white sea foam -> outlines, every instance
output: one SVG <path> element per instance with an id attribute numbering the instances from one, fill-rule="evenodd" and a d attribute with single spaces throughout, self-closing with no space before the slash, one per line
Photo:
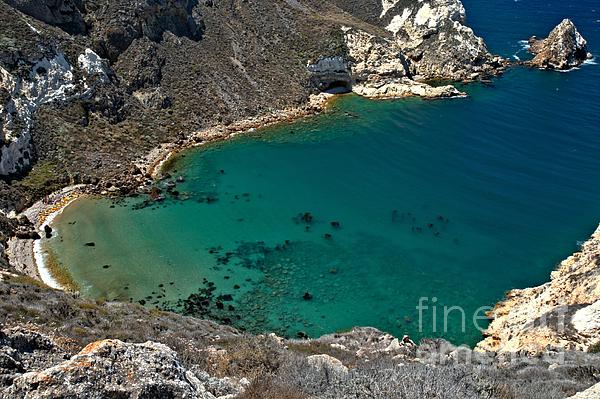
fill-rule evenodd
<path id="1" fill-rule="evenodd" d="M 54 289 L 64 290 L 64 288 L 52 275 L 46 265 L 45 260 L 44 251 L 42 247 L 42 241 L 41 239 L 35 240 L 33 250 L 35 263 L 43 283 Z M 62 213 L 67 206 L 78 198 L 74 198 L 63 206 L 58 210 L 48 215 L 43 223 L 40 227 L 40 231 L 42 235 L 45 234 L 44 229 L 46 225 L 50 226 L 55 218 Z"/>
<path id="2" fill-rule="evenodd" d="M 530 46 L 531 47 L 528 40 L 521 40 L 517 43 L 521 46 L 521 50 L 529 50 Z"/>
<path id="3" fill-rule="evenodd" d="M 521 61 L 521 59 L 519 56 L 519 54 L 525 51 L 525 52 L 529 50 L 530 46 L 529 42 L 526 40 L 522 40 L 518 41 L 518 46 L 519 44 L 520 48 L 517 52 L 513 54 L 513 58 L 514 58 L 519 61 Z"/>

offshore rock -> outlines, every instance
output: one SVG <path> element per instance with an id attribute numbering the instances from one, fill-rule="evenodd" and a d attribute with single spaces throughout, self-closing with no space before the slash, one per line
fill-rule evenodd
<path id="1" fill-rule="evenodd" d="M 537 354 L 545 350 L 561 349 L 566 350 L 586 350 L 598 341 L 600 334 L 600 226 L 588 241 L 582 245 L 581 250 L 560 263 L 557 270 L 551 273 L 551 281 L 538 287 L 510 291 L 507 295 L 507 299 L 497 304 L 492 313 L 493 321 L 484 333 L 486 338 L 477 345 L 478 349 L 500 352 L 515 352 L 520 351 Z"/>
<path id="2" fill-rule="evenodd" d="M 536 67 L 544 69 L 548 69 L 567 70 L 580 65 L 593 56 L 587 52 L 587 42 L 581 35 L 571 20 L 565 18 L 559 25 L 552 30 L 546 39 L 538 39 L 534 36 L 529 41 L 530 46 L 529 51 L 536 56 L 530 61 L 530 65 Z"/>

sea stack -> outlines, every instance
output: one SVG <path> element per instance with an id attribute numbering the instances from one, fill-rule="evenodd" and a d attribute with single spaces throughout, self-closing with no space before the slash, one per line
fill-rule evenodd
<path id="1" fill-rule="evenodd" d="M 529 51 L 535 56 L 529 65 L 543 69 L 567 70 L 580 65 L 588 59 L 592 58 L 591 54 L 587 52 L 587 42 L 578 31 L 573 22 L 569 19 L 564 19 L 559 25 L 552 30 L 546 39 L 539 39 L 534 36 L 529 39 L 530 48 Z"/>

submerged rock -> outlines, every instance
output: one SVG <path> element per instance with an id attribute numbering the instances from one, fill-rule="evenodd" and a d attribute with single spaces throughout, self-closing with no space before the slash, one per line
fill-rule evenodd
<path id="1" fill-rule="evenodd" d="M 567 70 L 580 65 L 593 56 L 587 50 L 587 42 L 581 35 L 571 20 L 565 18 L 559 25 L 552 30 L 546 39 L 538 39 L 535 36 L 529 39 L 530 48 L 529 51 L 536 56 L 530 61 L 530 65 L 536 67 L 544 69 L 548 69 Z"/>

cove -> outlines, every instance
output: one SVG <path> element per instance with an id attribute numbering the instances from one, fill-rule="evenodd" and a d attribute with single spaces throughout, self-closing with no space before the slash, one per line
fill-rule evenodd
<path id="1" fill-rule="evenodd" d="M 469 98 L 438 101 L 411 99 L 392 101 L 368 101 L 352 95 L 339 98 L 331 110 L 322 115 L 186 152 L 169 166 L 173 178 L 157 183 L 161 188 L 181 175 L 186 179 L 174 188 L 180 195 L 147 206 L 147 196 L 116 201 L 89 197 L 71 204 L 55 220 L 56 236 L 44 243 L 45 249 L 70 272 L 85 297 L 130 301 L 210 318 L 254 332 L 273 332 L 294 337 L 300 332 L 312 337 L 361 325 L 375 327 L 400 336 L 407 334 L 414 338 L 443 337 L 457 344 L 474 344 L 482 337 L 471 318 L 481 306 L 493 306 L 507 290 L 545 283 L 557 263 L 574 252 L 596 227 L 600 216 L 600 67 L 588 64 L 567 74 L 514 68 L 489 85 L 472 84 L 458 88 L 469 93 Z M 528 57 L 520 42 L 533 34 L 543 36 L 564 17 L 571 17 L 588 41 L 591 53 L 599 54 L 600 30 L 595 2 L 479 2 L 465 0 L 469 24 L 487 41 L 491 51 L 507 57 Z M 465 312 L 465 328 L 459 311 L 452 312 L 444 329 L 443 307 L 460 306 Z M 417 310 L 421 298 L 428 309 Z M 434 328 L 433 305 L 438 310 Z"/>
<path id="2" fill-rule="evenodd" d="M 85 296 L 134 302 L 216 319 L 253 332 L 273 331 L 291 337 L 301 332 L 313 337 L 363 324 L 415 338 L 441 336 L 455 343 L 474 344 L 482 336 L 470 319 L 480 306 L 492 306 L 509 289 L 543 283 L 556 263 L 571 253 L 595 228 L 600 212 L 600 179 L 598 105 L 573 96 L 565 103 L 564 96 L 578 90 L 579 78 L 522 69 L 512 70 L 492 86 L 468 85 L 469 98 L 446 101 L 407 100 L 376 102 L 352 96 L 341 97 L 327 114 L 184 153 L 168 169 L 174 178 L 157 183 L 163 187 L 181 174 L 186 180 L 176 186 L 179 196 L 145 206 L 146 197 L 126 199 L 114 203 L 106 199 L 83 199 L 68 207 L 54 222 L 58 233 L 47 247 L 70 272 Z M 460 306 L 467 316 L 465 329 L 459 312 L 452 313 L 444 330 L 443 306 Z M 430 308 L 419 313 L 416 307 L 423 296 Z M 432 305 L 438 306 L 438 319 L 434 330 Z M 594 68 L 583 68 L 572 75 L 594 73 Z"/>

